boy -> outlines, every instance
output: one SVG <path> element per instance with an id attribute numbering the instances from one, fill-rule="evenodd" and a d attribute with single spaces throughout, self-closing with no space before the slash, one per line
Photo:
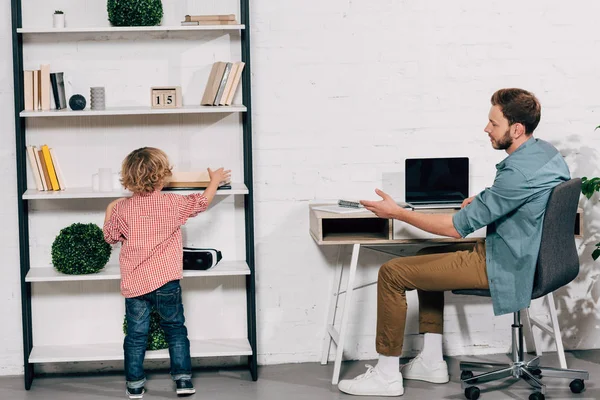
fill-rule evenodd
<path id="1" fill-rule="evenodd" d="M 172 174 L 168 158 L 164 152 L 155 148 L 145 147 L 133 151 L 123 161 L 121 173 L 121 184 L 133 193 L 132 197 L 116 199 L 107 206 L 103 230 L 105 240 L 111 244 L 122 242 L 120 255 L 121 291 L 125 298 L 127 329 L 124 346 L 126 385 L 126 392 L 130 399 L 141 399 L 145 391 L 144 386 L 146 380 L 143 367 L 152 306 L 158 311 L 169 346 L 172 379 L 176 382 L 177 396 L 189 395 L 196 393 L 191 380 L 190 346 L 186 329 L 179 281 L 182 277 L 182 260 L 183 256 L 181 227 L 188 219 L 206 210 L 213 199 L 220 182 L 229 181 L 230 171 L 220 168 L 214 171 L 208 169 L 211 182 L 202 194 L 196 193 L 185 196 L 160 192 L 167 180 Z"/>

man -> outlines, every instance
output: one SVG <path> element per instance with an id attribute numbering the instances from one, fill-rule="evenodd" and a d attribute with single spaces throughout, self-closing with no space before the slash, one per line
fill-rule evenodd
<path id="1" fill-rule="evenodd" d="M 522 89 L 501 89 L 492 95 L 488 124 L 484 130 L 488 135 L 494 149 L 505 150 L 508 156 L 496 166 L 497 170 L 493 185 L 475 196 L 465 200 L 460 211 L 453 215 L 419 213 L 399 207 L 389 195 L 377 189 L 382 201 L 360 201 L 364 206 L 381 218 L 394 218 L 431 233 L 456 238 L 463 238 L 479 228 L 487 226 L 486 240 L 462 249 L 450 246 L 443 253 L 393 259 L 382 266 L 379 272 L 376 347 L 379 357 L 377 365 L 355 379 L 339 381 L 338 389 L 352 395 L 399 396 L 404 393 L 403 378 L 444 384 L 449 381 L 448 369 L 442 354 L 444 291 L 459 289 L 490 289 L 495 315 L 511 313 L 530 306 L 535 268 L 540 245 L 544 212 L 551 191 L 558 184 L 571 178 L 569 170 L 561 155 L 551 144 L 533 137 L 533 132 L 540 121 L 541 107 L 534 95 Z M 407 307 L 405 291 L 418 290 L 420 332 L 424 334 L 423 349 L 419 355 L 399 371 L 399 357 L 402 352 Z"/>

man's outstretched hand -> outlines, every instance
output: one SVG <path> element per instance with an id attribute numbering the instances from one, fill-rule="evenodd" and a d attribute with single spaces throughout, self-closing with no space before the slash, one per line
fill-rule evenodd
<path id="1" fill-rule="evenodd" d="M 379 201 L 375 201 L 361 200 L 360 202 L 366 209 L 374 213 L 381 218 L 396 218 L 396 215 L 399 209 L 401 209 L 393 199 L 389 195 L 382 191 L 376 188 L 375 192 L 383 199 Z"/>

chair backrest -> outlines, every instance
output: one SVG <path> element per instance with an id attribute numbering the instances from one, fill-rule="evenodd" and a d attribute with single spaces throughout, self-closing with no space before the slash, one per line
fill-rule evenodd
<path id="1" fill-rule="evenodd" d="M 532 295 L 532 299 L 541 297 L 571 282 L 579 274 L 579 259 L 574 238 L 576 217 L 581 188 L 581 179 L 575 178 L 558 185 L 554 188 L 549 198 L 545 212 L 542 233 L 541 243 L 538 258 Z"/>

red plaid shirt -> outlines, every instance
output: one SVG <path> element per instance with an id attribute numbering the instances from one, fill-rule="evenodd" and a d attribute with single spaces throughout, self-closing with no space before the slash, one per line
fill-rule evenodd
<path id="1" fill-rule="evenodd" d="M 105 241 L 111 244 L 122 242 L 120 257 L 121 291 L 126 298 L 136 297 L 154 291 L 170 281 L 183 278 L 183 258 L 181 226 L 190 218 L 207 209 L 208 201 L 203 194 L 180 195 L 158 191 L 150 193 L 136 193 L 132 197 L 115 204 L 111 217 L 104 225 L 103 229 Z"/>

